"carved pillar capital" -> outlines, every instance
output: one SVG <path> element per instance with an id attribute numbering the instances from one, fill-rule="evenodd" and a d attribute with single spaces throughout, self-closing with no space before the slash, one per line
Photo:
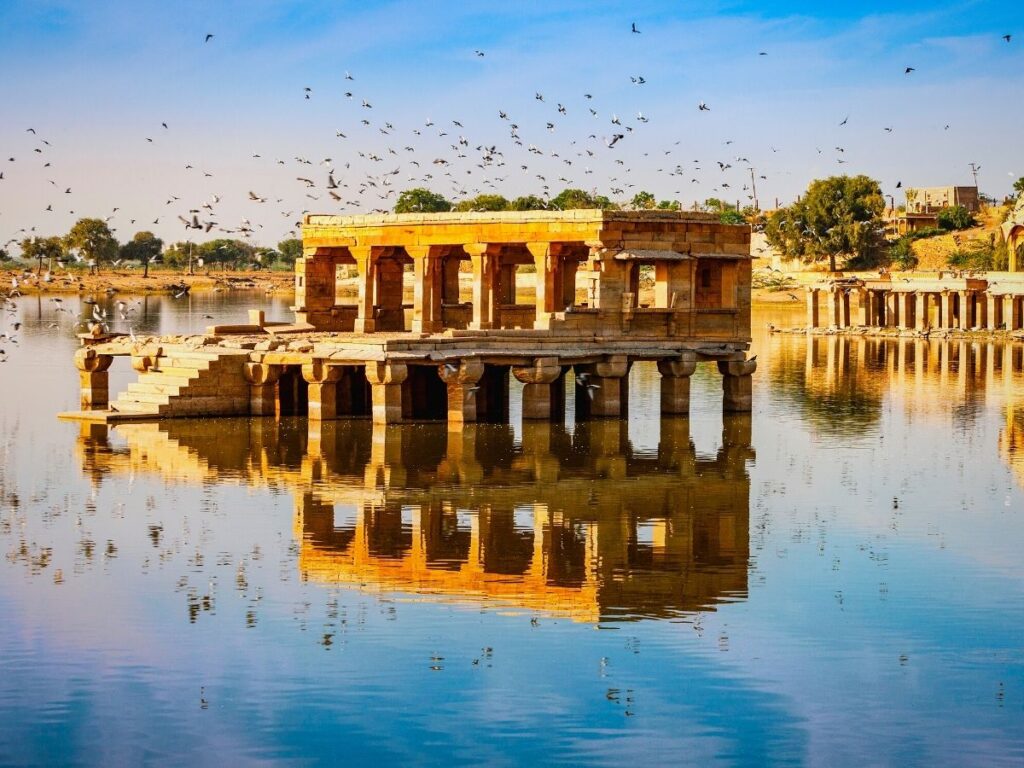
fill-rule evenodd
<path id="1" fill-rule="evenodd" d="M 407 378 L 408 370 L 406 364 L 381 361 L 366 362 L 365 369 L 368 382 L 372 385 L 393 384 L 401 384 Z"/>
<path id="2" fill-rule="evenodd" d="M 484 372 L 484 365 L 478 358 L 470 358 L 459 361 L 450 361 L 438 366 L 440 378 L 447 384 L 455 383 L 464 384 L 473 384 L 479 381 Z"/>
<path id="3" fill-rule="evenodd" d="M 243 367 L 243 371 L 246 381 L 252 385 L 263 386 L 275 384 L 278 380 L 283 370 L 283 366 L 277 365 L 271 365 L 260 362 L 248 362 Z"/>
<path id="4" fill-rule="evenodd" d="M 310 363 L 302 365 L 302 375 L 305 381 L 310 384 L 319 384 L 336 382 L 340 379 L 342 371 L 340 367 L 327 365 L 325 361 L 319 359 L 315 359 Z"/>
<path id="5" fill-rule="evenodd" d="M 83 347 L 76 351 L 74 358 L 75 365 L 79 371 L 90 373 L 94 373 L 106 371 L 111 366 L 114 356 L 101 354 L 97 353 L 95 349 L 88 347 Z"/>
<path id="6" fill-rule="evenodd" d="M 512 372 L 516 379 L 525 384 L 552 384 L 562 373 L 558 357 L 545 357 L 543 358 L 536 358 L 531 366 L 512 366 Z"/>

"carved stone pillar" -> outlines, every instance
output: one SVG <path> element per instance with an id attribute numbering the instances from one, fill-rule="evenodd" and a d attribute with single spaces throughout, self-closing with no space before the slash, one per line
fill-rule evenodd
<path id="1" fill-rule="evenodd" d="M 527 243 L 526 246 L 533 257 L 536 269 L 536 310 L 535 327 L 546 328 L 550 327 L 550 316 L 564 308 L 559 305 L 562 292 L 561 279 L 561 257 L 562 245 L 557 243 Z"/>
<path id="2" fill-rule="evenodd" d="M 661 375 L 661 415 L 688 415 L 690 403 L 690 379 L 696 368 L 696 354 L 691 351 L 685 351 L 678 359 L 662 360 L 658 362 L 658 369 Z"/>
<path id="3" fill-rule="evenodd" d="M 577 375 L 577 400 L 585 404 L 585 410 L 590 416 L 622 418 L 626 416 L 628 404 L 628 374 L 630 366 L 627 357 L 623 355 L 607 356 L 604 361 L 594 364 L 590 369 Z M 582 402 L 580 398 L 588 398 Z"/>
<path id="4" fill-rule="evenodd" d="M 960 330 L 970 330 L 973 326 L 974 291 L 959 291 L 959 321 L 958 326 Z"/>
<path id="5" fill-rule="evenodd" d="M 276 414 L 278 394 L 276 387 L 284 367 L 279 365 L 269 365 L 262 363 L 251 362 L 245 364 L 243 370 L 245 378 L 250 383 L 250 415 L 255 416 L 272 416 Z"/>
<path id="6" fill-rule="evenodd" d="M 561 384 L 562 370 L 557 357 L 535 358 L 533 365 L 522 367 L 517 366 L 512 368 L 513 375 L 524 384 L 522 411 L 523 419 L 552 419 L 563 404 L 560 392 L 555 391 L 557 384 Z"/>
<path id="7" fill-rule="evenodd" d="M 884 295 L 884 318 L 886 327 L 898 327 L 899 323 L 898 312 L 898 295 L 888 290 Z"/>
<path id="8" fill-rule="evenodd" d="M 872 304 L 874 296 L 872 292 L 866 289 L 858 289 L 858 315 L 859 325 L 863 327 L 869 327 L 875 325 L 874 321 Z"/>
<path id="9" fill-rule="evenodd" d="M 752 410 L 752 375 L 756 368 L 756 360 L 748 360 L 744 361 L 718 361 L 718 368 L 723 377 L 723 411 L 728 412 L 748 412 Z"/>
<path id="10" fill-rule="evenodd" d="M 986 322 L 988 330 L 996 330 L 1002 323 L 1002 311 L 1003 305 L 1001 297 L 987 291 L 986 296 Z"/>
<path id="11" fill-rule="evenodd" d="M 929 323 L 929 294 L 923 291 L 916 293 L 915 320 L 915 329 L 919 331 L 927 330 Z"/>
<path id="12" fill-rule="evenodd" d="M 93 348 L 83 347 L 76 352 L 74 356 L 75 365 L 79 372 L 80 384 L 80 403 L 82 410 L 86 411 L 107 409 L 109 404 L 109 375 L 108 370 L 113 360 L 113 356 L 109 355 L 98 354 Z"/>
<path id="13" fill-rule="evenodd" d="M 355 260 L 358 273 L 357 315 L 355 320 L 354 331 L 358 333 L 372 333 L 375 329 L 376 273 L 373 250 L 370 246 L 352 246 L 350 252 Z"/>
<path id="14" fill-rule="evenodd" d="M 443 247 L 433 246 L 406 246 L 405 250 L 414 261 L 414 294 L 412 331 L 420 333 L 433 333 L 443 330 L 442 313 L 442 289 L 443 285 L 442 264 Z"/>
<path id="15" fill-rule="evenodd" d="M 449 362 L 438 366 L 439 376 L 446 383 L 448 406 L 447 415 L 449 424 L 460 424 L 477 421 L 479 382 L 484 373 L 484 365 L 479 359 L 471 358 L 456 362 Z"/>
<path id="16" fill-rule="evenodd" d="M 942 316 L 941 321 L 941 326 L 948 329 L 956 328 L 955 317 L 955 302 L 956 292 L 946 290 L 942 293 L 940 299 L 941 312 Z"/>
<path id="17" fill-rule="evenodd" d="M 338 382 L 341 377 L 342 371 L 340 367 L 327 365 L 321 359 L 302 366 L 302 376 L 308 384 L 308 420 L 332 420 L 338 418 L 337 407 L 337 392 Z"/>
<path id="18" fill-rule="evenodd" d="M 809 328 L 816 328 L 820 326 L 819 299 L 819 290 L 810 286 L 807 290 L 807 323 Z"/>
<path id="19" fill-rule="evenodd" d="M 373 421 L 382 424 L 401 423 L 406 417 L 403 408 L 402 385 L 409 373 L 406 364 L 387 362 L 367 362 L 366 367 L 366 377 L 371 386 Z"/>
<path id="20" fill-rule="evenodd" d="M 499 260 L 498 246 L 492 244 L 477 243 L 464 245 L 464 250 L 470 255 L 473 269 L 473 318 L 469 326 L 474 329 L 490 329 L 500 327 L 500 309 L 497 304 L 495 295 L 496 267 Z"/>

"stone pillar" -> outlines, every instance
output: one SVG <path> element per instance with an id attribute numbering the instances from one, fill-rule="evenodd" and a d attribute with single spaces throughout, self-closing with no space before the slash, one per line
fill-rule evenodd
<path id="1" fill-rule="evenodd" d="M 841 319 L 841 313 L 840 308 L 841 304 L 840 297 L 840 292 L 833 286 L 827 291 L 827 311 L 829 326 L 836 328 L 840 327 Z"/>
<path id="2" fill-rule="evenodd" d="M 1017 296 L 1009 295 L 1005 297 L 1004 318 L 1007 330 L 1020 330 L 1024 325 L 1024 316 L 1022 316 L 1022 299 Z"/>
<path id="3" fill-rule="evenodd" d="M 628 374 L 630 366 L 627 357 L 623 355 L 613 355 L 594 365 L 594 373 L 585 384 L 588 394 L 583 395 L 590 398 L 590 415 L 598 417 L 610 417 L 623 418 L 627 415 L 628 391 Z"/>
<path id="4" fill-rule="evenodd" d="M 858 303 L 859 325 L 863 327 L 869 327 L 874 325 L 873 309 L 872 305 L 873 299 L 873 292 L 863 288 L 858 290 Z"/>
<path id="5" fill-rule="evenodd" d="M 752 375 L 756 369 L 756 359 L 741 361 L 718 361 L 719 372 L 723 375 L 723 411 L 728 412 L 748 412 L 752 410 Z"/>
<path id="6" fill-rule="evenodd" d="M 561 278 L 562 272 L 561 245 L 557 243 L 527 243 L 526 247 L 533 256 L 536 270 L 536 308 L 535 327 L 549 329 L 552 314 L 565 308 L 559 305 L 562 292 Z"/>
<path id="7" fill-rule="evenodd" d="M 661 416 L 674 415 L 688 415 L 690 403 L 690 378 L 696 367 L 696 354 L 691 351 L 684 351 L 679 358 L 658 361 L 658 369 L 661 376 Z"/>
<path id="8" fill-rule="evenodd" d="M 989 330 L 996 330 L 1002 322 L 1002 302 L 1000 297 L 990 292 L 986 292 L 985 300 L 986 302 L 986 325 Z"/>
<path id="9" fill-rule="evenodd" d="M 409 373 L 406 364 L 386 362 L 367 362 L 366 367 L 366 377 L 371 386 L 372 396 L 372 408 L 373 422 L 381 424 L 401 423 L 405 417 L 403 406 L 402 385 Z"/>
<path id="10" fill-rule="evenodd" d="M 942 316 L 940 325 L 944 328 L 952 329 L 956 327 L 955 316 L 955 299 L 956 293 L 952 291 L 947 290 L 942 293 L 940 298 L 941 314 Z"/>
<path id="11" fill-rule="evenodd" d="M 244 364 L 243 374 L 250 385 L 250 415 L 257 417 L 276 415 L 277 399 L 278 395 L 277 384 L 284 366 L 251 362 Z"/>
<path id="12" fill-rule="evenodd" d="M 898 310 L 898 295 L 890 291 L 886 291 L 884 295 L 884 318 L 886 327 L 898 327 L 899 323 Z"/>
<path id="13" fill-rule="evenodd" d="M 358 273 L 358 285 L 357 314 L 353 330 L 357 333 L 370 333 L 375 330 L 376 272 L 373 250 L 370 246 L 353 247 L 349 251 L 355 259 Z"/>
<path id="14" fill-rule="evenodd" d="M 447 416 L 449 425 L 457 425 L 477 421 L 479 382 L 485 371 L 484 365 L 478 358 L 470 358 L 457 362 L 448 362 L 438 367 L 440 378 L 447 384 Z"/>
<path id="15" fill-rule="evenodd" d="M 970 330 L 973 326 L 973 315 L 974 293 L 967 291 L 959 291 L 959 319 L 958 326 L 960 330 Z"/>
<path id="16" fill-rule="evenodd" d="M 915 322 L 915 326 L 916 330 L 920 331 L 927 330 L 929 323 L 929 294 L 923 291 L 916 293 Z"/>
<path id="17" fill-rule="evenodd" d="M 810 286 L 807 290 L 807 324 L 809 328 L 816 328 L 820 326 L 819 301 L 819 289 Z"/>
<path id="18" fill-rule="evenodd" d="M 318 420 L 332 420 L 338 418 L 337 405 L 338 400 L 337 395 L 338 382 L 341 377 L 342 371 L 340 367 L 327 365 L 321 360 L 314 360 L 310 363 L 302 365 L 302 376 L 308 384 L 308 417 L 309 421 Z"/>
<path id="19" fill-rule="evenodd" d="M 79 372 L 80 386 L 80 404 L 83 411 L 106 410 L 109 404 L 109 375 L 108 370 L 114 358 L 110 355 L 98 354 L 94 349 L 87 347 L 82 347 L 74 355 L 75 365 Z"/>
<path id="20" fill-rule="evenodd" d="M 915 293 L 901 293 L 898 300 L 902 303 L 900 309 L 900 327 L 904 329 L 910 329 L 916 327 L 916 298 Z"/>
<path id="21" fill-rule="evenodd" d="M 442 313 L 442 248 L 437 246 L 405 246 L 405 251 L 414 261 L 414 292 L 412 332 L 421 333 L 434 333 L 443 330 Z"/>
<path id="22" fill-rule="evenodd" d="M 473 268 L 473 318 L 469 326 L 474 329 L 490 329 L 500 327 L 500 309 L 497 305 L 495 294 L 496 266 L 499 258 L 496 246 L 489 244 L 476 243 L 464 245 L 464 250 L 470 254 Z"/>
<path id="23" fill-rule="evenodd" d="M 560 385 L 564 385 L 562 378 L 562 370 L 557 357 L 535 358 L 531 366 L 513 366 L 512 372 L 516 379 L 524 384 L 522 410 L 523 420 L 540 419 L 549 420 L 557 416 L 564 406 L 563 391 L 556 389 Z"/>
<path id="24" fill-rule="evenodd" d="M 840 320 L 839 327 L 848 329 L 851 325 L 851 303 L 849 291 L 844 290 L 840 292 L 839 296 L 840 306 Z"/>

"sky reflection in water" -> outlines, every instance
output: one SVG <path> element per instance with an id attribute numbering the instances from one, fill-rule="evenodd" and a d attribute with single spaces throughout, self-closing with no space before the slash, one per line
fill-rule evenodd
<path id="1" fill-rule="evenodd" d="M 593 763 L 718 761 L 729 764 L 1019 764 L 1024 758 L 1024 565 L 1024 379 L 1021 347 L 983 344 L 765 336 L 766 312 L 754 315 L 758 363 L 754 417 L 722 418 L 718 375 L 701 366 L 694 379 L 692 417 L 662 421 L 657 414 L 657 372 L 651 365 L 632 369 L 629 421 L 522 425 L 513 392 L 511 426 L 484 425 L 449 434 L 442 426 L 375 428 L 367 422 L 337 422 L 312 431 L 304 419 L 189 421 L 83 428 L 54 420 L 76 400 L 70 325 L 48 301 L 23 300 L 19 343 L 0 370 L 0 646 L 0 763 L 248 762 Z M 257 299 L 238 295 L 192 298 L 193 305 L 150 297 L 139 325 L 148 331 L 202 327 L 211 310 L 228 323 Z M 112 375 L 114 389 L 132 379 L 129 370 Z M 276 300 L 270 315 L 284 315 L 287 300 Z"/>

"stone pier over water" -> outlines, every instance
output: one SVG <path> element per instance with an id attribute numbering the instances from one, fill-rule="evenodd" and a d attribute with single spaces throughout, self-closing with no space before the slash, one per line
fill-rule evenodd
<path id="1" fill-rule="evenodd" d="M 750 411 L 754 361 L 745 359 L 750 339 L 750 228 L 722 224 L 714 216 L 696 213 L 583 211 L 355 216 L 305 216 L 303 231 L 304 256 L 296 264 L 295 322 L 269 322 L 255 309 L 246 325 L 212 325 L 202 337 L 129 340 L 123 337 L 85 337 L 76 361 L 82 380 L 82 411 L 73 417 L 109 421 L 160 417 L 305 414 L 315 421 L 367 416 L 379 423 L 446 420 L 451 424 L 508 420 L 510 378 L 523 384 L 523 418 L 558 421 L 564 417 L 566 386 L 575 386 L 578 418 L 626 417 L 630 368 L 638 361 L 656 362 L 662 377 L 661 406 L 665 415 L 689 412 L 689 379 L 698 363 L 715 363 L 723 378 L 723 408 L 727 411 Z M 111 401 L 105 373 L 115 356 L 130 356 L 140 380 Z M 339 277 L 355 277 L 359 288 L 351 298 L 338 290 Z M 517 272 L 536 282 L 532 295 L 520 289 Z"/>

